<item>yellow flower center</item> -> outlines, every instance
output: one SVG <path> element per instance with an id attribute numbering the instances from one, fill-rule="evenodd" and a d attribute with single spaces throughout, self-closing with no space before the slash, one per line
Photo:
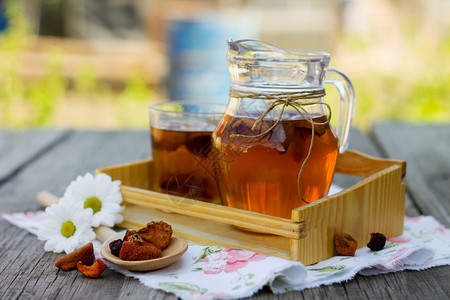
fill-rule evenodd
<path id="1" fill-rule="evenodd" d="M 87 199 L 86 199 L 84 203 L 84 208 L 90 208 L 92 209 L 94 214 L 101 210 L 102 205 L 101 201 L 96 197 L 91 197 Z"/>
<path id="2" fill-rule="evenodd" d="M 64 237 L 68 238 L 72 236 L 75 233 L 76 229 L 76 228 L 72 221 L 67 221 L 63 223 L 61 227 L 61 233 Z"/>

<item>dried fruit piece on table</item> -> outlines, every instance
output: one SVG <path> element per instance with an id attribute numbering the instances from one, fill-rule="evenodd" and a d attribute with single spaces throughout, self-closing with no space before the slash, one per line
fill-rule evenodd
<path id="1" fill-rule="evenodd" d="M 137 243 L 130 242 L 128 241 L 124 241 L 119 256 L 120 259 L 130 261 L 146 260 L 158 258 L 162 257 L 162 253 L 161 249 L 150 243 L 144 246 Z"/>
<path id="2" fill-rule="evenodd" d="M 119 256 L 120 251 L 122 247 L 123 240 L 122 239 L 118 239 L 111 242 L 110 241 L 109 247 L 112 254 L 116 256 Z"/>
<path id="3" fill-rule="evenodd" d="M 91 242 L 60 258 L 55 262 L 55 266 L 65 271 L 77 268 L 78 261 L 80 261 L 85 265 L 90 265 L 95 261 L 95 257 L 94 252 L 93 245 Z"/>
<path id="4" fill-rule="evenodd" d="M 383 249 L 386 243 L 386 238 L 383 234 L 379 233 L 371 233 L 371 238 L 367 246 L 369 248 L 373 251 L 378 251 Z"/>
<path id="5" fill-rule="evenodd" d="M 170 225 L 162 221 L 155 222 L 153 221 L 148 223 L 146 227 L 139 229 L 137 232 L 144 240 L 153 244 L 162 249 L 166 248 L 169 244 L 171 240 L 172 233 L 173 233 L 171 225 Z"/>
<path id="6" fill-rule="evenodd" d="M 353 237 L 346 233 L 341 233 L 337 235 L 336 235 L 334 240 L 335 248 L 338 254 L 344 256 L 354 256 L 355 252 L 357 248 L 357 242 Z"/>
<path id="7" fill-rule="evenodd" d="M 77 263 L 77 269 L 85 276 L 91 278 L 96 278 L 100 276 L 105 271 L 107 266 L 106 265 L 101 259 L 97 259 L 97 261 L 91 265 L 84 265 L 81 261 Z"/>

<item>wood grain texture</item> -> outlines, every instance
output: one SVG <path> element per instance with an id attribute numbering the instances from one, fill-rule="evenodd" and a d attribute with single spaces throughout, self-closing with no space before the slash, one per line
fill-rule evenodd
<path id="1" fill-rule="evenodd" d="M 29 162 L 48 151 L 53 146 L 69 135 L 70 131 L 38 131 L 23 131 L 19 132 L 15 131 L 0 131 L 0 183 L 6 180 L 17 172 Z"/>
<path id="2" fill-rule="evenodd" d="M 75 272 L 59 272 L 52 264 L 61 255 L 43 252 L 43 243 L 37 240 L 35 236 L 0 219 L 0 231 L 0 299 L 99 299 L 178 299 L 174 295 L 147 288 L 134 279 L 129 278 L 108 269 L 99 280 L 86 279 Z M 131 132 L 76 132 L 38 156 L 30 160 L 12 177 L 0 185 L 0 213 L 10 212 L 29 211 L 43 209 L 35 202 L 35 194 L 45 188 L 57 195 L 62 195 L 66 186 L 78 175 L 93 171 L 97 168 L 116 164 L 120 164 L 148 157 L 149 152 L 148 131 Z M 450 286 L 447 281 L 450 276 L 450 266 L 420 271 L 407 271 L 367 277 L 359 275 L 347 282 L 278 295 L 273 295 L 266 287 L 251 298 L 256 299 L 405 299 L 413 298 L 448 299 L 450 295 Z M 369 136 L 353 130 L 350 148 L 359 150 L 370 155 L 383 157 Z M 338 182 L 343 186 L 350 185 L 354 179 L 343 175 Z M 409 216 L 419 213 L 412 203 L 406 210 Z M 13 144 L 14 136 L 3 142 Z M 389 158 L 406 159 L 402 155 Z M 414 138 L 421 139 L 420 132 Z M 412 172 L 408 164 L 408 175 Z M 444 186 L 440 193 L 446 192 Z M 383 129 L 390 131 L 389 127 Z M 41 133 L 36 133 L 38 138 Z"/>
<path id="3" fill-rule="evenodd" d="M 373 133 L 385 154 L 391 158 L 407 160 L 408 166 L 408 171 L 405 179 L 407 183 L 407 191 L 422 215 L 432 215 L 445 226 L 450 227 L 450 125 L 432 126 L 428 125 L 397 124 L 393 123 L 391 124 L 375 124 L 373 128 Z"/>
<path id="4" fill-rule="evenodd" d="M 36 202 L 35 195 L 44 188 L 56 196 L 62 196 L 66 187 L 78 176 L 89 172 L 94 173 L 96 168 L 107 165 L 119 164 L 148 157 L 150 152 L 149 132 L 140 131 L 104 132 L 87 131 L 80 133 L 74 133 L 31 162 L 19 173 L 0 187 L 0 200 L 2 204 L 0 212 L 27 211 L 37 210 L 42 207 Z"/>
<path id="5" fill-rule="evenodd" d="M 402 172 L 401 165 L 395 164 L 349 188 L 337 194 L 319 200 L 309 205 L 293 211 L 293 219 L 300 220 L 305 223 L 305 237 L 297 241 L 298 257 L 304 264 L 308 265 L 336 255 L 334 248 L 334 237 L 338 234 L 344 232 L 349 234 L 358 242 L 358 248 L 368 243 L 371 232 L 382 232 L 388 238 L 399 235 L 403 232 L 404 208 L 404 188 L 401 182 Z"/>
<path id="6" fill-rule="evenodd" d="M 248 230 L 273 234 L 285 237 L 298 239 L 302 237 L 303 225 L 301 222 L 296 222 L 286 219 L 245 211 L 216 204 L 206 203 L 199 201 L 177 197 L 169 197 L 165 194 L 153 193 L 149 199 L 147 191 L 140 190 L 126 187 L 122 187 L 121 191 L 126 199 L 125 203 L 171 211 L 172 212 L 193 217 L 195 218 L 209 220 L 215 222 L 219 222 L 240 227 Z"/>
<path id="7" fill-rule="evenodd" d="M 339 155 L 337 161 L 335 172 L 352 176 L 364 177 L 368 177 L 376 173 L 395 165 L 399 165 L 401 168 L 401 178 L 405 177 L 406 171 L 406 162 L 397 160 L 383 159 L 369 156 L 363 153 L 357 151 L 351 150 L 347 150 L 347 151 Z"/>

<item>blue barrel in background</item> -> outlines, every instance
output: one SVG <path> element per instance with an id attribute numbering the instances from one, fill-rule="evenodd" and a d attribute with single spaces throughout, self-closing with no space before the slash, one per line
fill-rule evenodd
<path id="1" fill-rule="evenodd" d="M 228 39 L 255 38 L 255 31 L 251 25 L 241 26 L 243 22 L 222 19 L 219 15 L 209 14 L 196 17 L 172 19 L 168 21 L 168 53 L 170 60 L 170 73 L 167 86 L 170 100 L 183 100 L 204 101 L 228 104 L 228 91 L 230 83 L 226 59 Z"/>
<path id="2" fill-rule="evenodd" d="M 4 1 L 0 0 L 0 32 L 6 29 L 8 24 L 8 20 L 6 16 L 5 7 Z"/>

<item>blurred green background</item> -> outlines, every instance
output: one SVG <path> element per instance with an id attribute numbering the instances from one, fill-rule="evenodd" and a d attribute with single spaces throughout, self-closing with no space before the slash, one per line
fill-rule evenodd
<path id="1" fill-rule="evenodd" d="M 450 121 L 450 22 L 448 17 L 449 1 L 435 0 L 393 1 L 340 1 L 334 0 L 304 1 L 150 1 L 144 6 L 138 1 L 85 1 L 42 0 L 30 6 L 31 1 L 0 1 L 4 18 L 0 33 L 0 126 L 10 128 L 48 127 L 109 129 L 114 128 L 148 128 L 147 106 L 152 103 L 171 99 L 171 73 L 173 46 L 166 36 L 182 16 L 189 15 L 189 20 L 200 15 L 225 15 L 223 28 L 232 23 L 234 31 L 275 44 L 283 48 L 327 51 L 331 53 L 331 65 L 344 71 L 354 83 L 357 99 L 354 126 L 367 130 L 373 122 L 387 120 L 440 123 Z M 336 92 L 329 92 L 330 102 L 336 102 Z M 94 7 L 95 2 L 103 2 L 104 7 Z M 220 96 L 213 101 L 227 101 Z M 225 41 L 219 47 L 226 49 Z M 202 57 L 202 51 L 193 52 Z"/>

